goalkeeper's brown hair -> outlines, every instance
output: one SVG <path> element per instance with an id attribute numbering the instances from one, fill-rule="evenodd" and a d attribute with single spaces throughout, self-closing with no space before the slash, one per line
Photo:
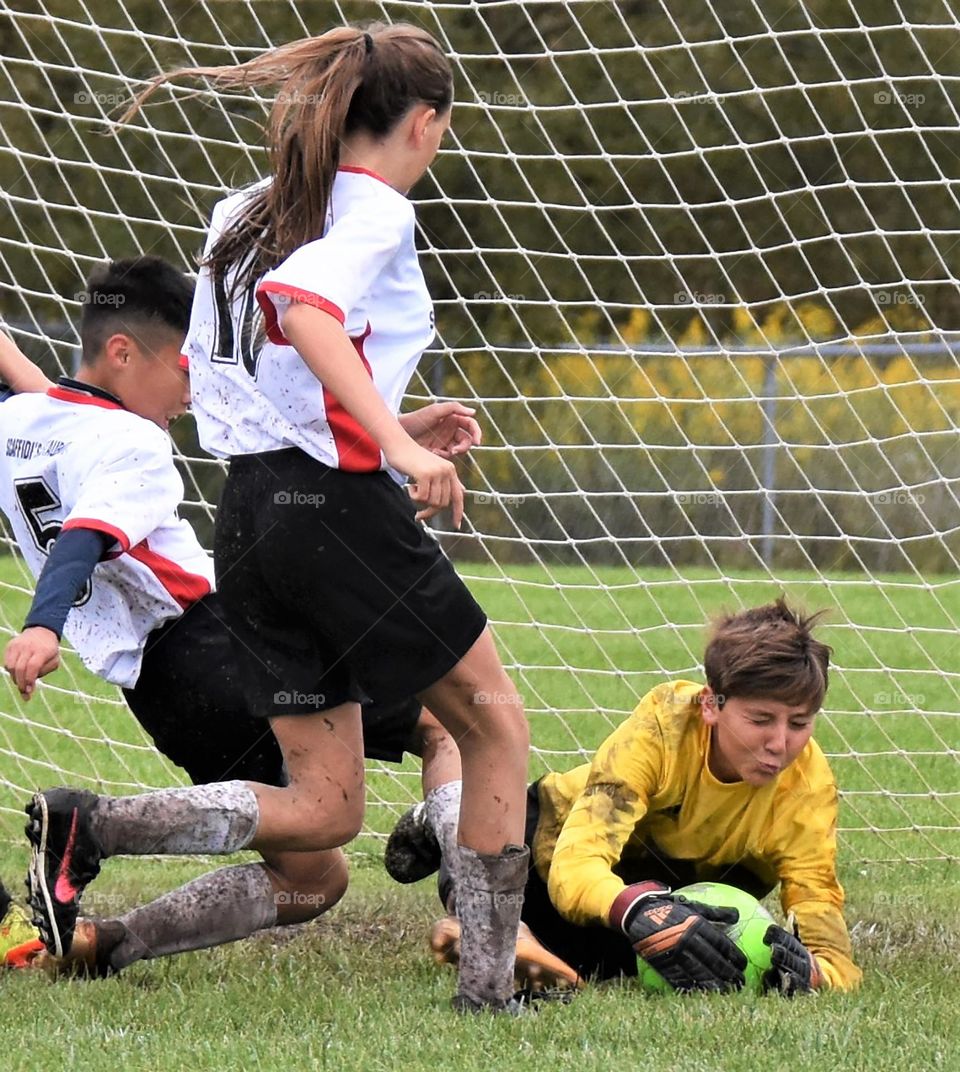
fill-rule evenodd
<path id="1" fill-rule="evenodd" d="M 717 618 L 713 623 L 704 658 L 707 683 L 716 695 L 720 707 L 729 698 L 768 698 L 792 705 L 806 705 L 813 713 L 821 708 L 829 683 L 828 670 L 832 649 L 811 634 L 826 612 L 821 611 L 808 616 L 790 607 L 782 596 L 773 603 Z"/>
<path id="2" fill-rule="evenodd" d="M 229 66 L 181 68 L 156 76 L 136 98 L 119 121 L 127 122 L 160 86 L 181 78 L 207 78 L 216 88 L 235 89 L 278 86 L 266 130 L 273 182 L 251 195 L 237 219 L 221 235 L 204 260 L 215 279 L 222 279 L 236 266 L 239 270 L 232 287 L 242 290 L 303 245 L 322 236 L 343 137 L 362 130 L 376 137 L 388 134 L 415 103 L 425 103 L 443 115 L 453 101 L 453 67 L 437 41 L 428 31 L 412 25 L 373 23 L 363 28 L 347 26 L 271 49 L 246 62 Z"/>

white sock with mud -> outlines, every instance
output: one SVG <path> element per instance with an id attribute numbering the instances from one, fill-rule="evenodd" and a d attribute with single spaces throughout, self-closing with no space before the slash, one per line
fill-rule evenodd
<path id="1" fill-rule="evenodd" d="M 259 808 L 256 796 L 248 783 L 241 781 L 229 781 L 161 791 L 126 797 L 100 797 L 90 816 L 92 831 L 98 840 L 105 856 L 154 854 L 165 855 L 208 854 L 228 854 L 245 848 L 253 838 L 259 822 Z"/>
<path id="2" fill-rule="evenodd" d="M 118 971 L 137 961 L 211 947 L 248 937 L 256 932 L 276 925 L 277 907 L 275 891 L 265 868 L 259 864 L 246 864 L 221 869 L 203 876 L 119 918 L 98 924 L 98 938 L 109 950 L 109 964 Z"/>
<path id="3" fill-rule="evenodd" d="M 511 844 L 499 855 L 483 855 L 461 845 L 459 860 L 459 880 L 457 886 L 457 913 L 461 926 L 461 946 L 456 1007 L 465 1010 L 504 1007 L 514 993 L 514 969 L 517 937 L 529 860 L 529 849 Z"/>
<path id="4" fill-rule="evenodd" d="M 424 798 L 424 804 L 427 822 L 437 839 L 445 865 L 455 885 L 458 877 L 459 865 L 459 854 L 458 831 L 462 790 L 462 781 L 456 780 L 439 786 L 429 791 Z"/>

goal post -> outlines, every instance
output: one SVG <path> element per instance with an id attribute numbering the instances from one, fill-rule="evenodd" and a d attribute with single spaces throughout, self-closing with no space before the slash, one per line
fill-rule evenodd
<path id="1" fill-rule="evenodd" d="M 876 862 L 955 860 L 960 854 L 960 522 L 960 298 L 960 25 L 950 4 L 926 0 L 903 7 L 878 0 L 797 4 L 784 0 L 661 2 L 320 3 L 186 0 L 9 0 L 0 16 L 0 318 L 17 342 L 51 373 L 72 368 L 82 279 L 103 259 L 150 251 L 192 268 L 212 204 L 227 191 L 264 173 L 265 94 L 218 96 L 183 85 L 164 90 L 127 129 L 111 122 L 144 78 L 175 65 L 234 63 L 264 48 L 356 19 L 414 20 L 438 36 L 455 64 L 456 96 L 450 140 L 412 196 L 439 331 L 411 387 L 410 406 L 440 395 L 475 404 L 485 437 L 462 473 L 469 491 L 464 532 L 436 531 L 490 615 L 506 663 L 532 721 L 535 773 L 581 762 L 651 686 L 667 677 L 698 678 L 707 617 L 780 595 L 830 612 L 823 634 L 834 649 L 834 673 L 818 733 L 842 787 L 841 840 L 853 859 Z M 71 655 L 28 705 L 0 686 L 0 837 L 17 835 L 22 797 L 39 785 L 73 782 L 117 793 L 179 781 L 183 775 L 156 756 L 114 689 L 96 682 Z M 189 517 L 209 547 L 223 467 L 201 453 L 188 417 L 175 430 Z M 419 790 L 415 763 L 372 769 L 369 831 L 380 833 Z M 32 583 L 5 530 L 0 556 L 0 641 L 20 628 Z"/>

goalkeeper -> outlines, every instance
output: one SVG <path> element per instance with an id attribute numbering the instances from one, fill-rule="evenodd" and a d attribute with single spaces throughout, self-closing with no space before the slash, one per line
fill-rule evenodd
<path id="1" fill-rule="evenodd" d="M 768 929 L 773 965 L 764 985 L 788 994 L 830 986 L 849 990 L 860 982 L 842 912 L 844 896 L 836 875 L 837 788 L 827 760 L 811 735 L 827 689 L 830 649 L 811 635 L 817 617 L 803 618 L 781 600 L 717 621 L 704 658 L 707 685 L 678 680 L 656 687 L 643 698 L 631 716 L 601 745 L 592 762 L 565 773 L 550 773 L 528 788 L 527 838 L 533 862 L 526 885 L 523 920 L 545 949 L 570 965 L 572 980 L 637 975 L 637 954 L 650 963 L 678 990 L 719 990 L 742 985 L 745 959 L 716 924 L 734 921 L 735 913 L 685 903 L 670 891 L 696 881 L 721 881 L 763 898 L 779 884 L 782 908 L 795 925 Z M 451 917 L 436 924 L 431 940 L 438 960 L 457 959 L 457 922 Z M 441 895 L 448 906 L 456 899 L 452 884 L 441 876 Z M 539 959 L 527 940 L 517 959 L 530 965 Z"/>

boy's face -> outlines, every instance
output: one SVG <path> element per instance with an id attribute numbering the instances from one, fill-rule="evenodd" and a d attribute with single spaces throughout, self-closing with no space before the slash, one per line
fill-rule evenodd
<path id="1" fill-rule="evenodd" d="M 167 430 L 171 421 L 185 413 L 190 403 L 188 371 L 180 367 L 180 355 L 184 339 L 176 333 L 165 334 L 149 349 L 130 335 L 118 334 L 110 337 L 105 346 L 105 358 L 98 362 L 97 370 L 106 372 L 109 383 L 101 384 L 116 395 L 127 409 Z"/>
<path id="2" fill-rule="evenodd" d="M 712 729 L 709 762 L 711 772 L 720 780 L 726 782 L 742 781 L 757 787 L 769 784 L 799 756 L 813 733 L 815 714 L 809 708 L 768 699 L 728 697 L 721 708 L 717 703 L 715 694 L 708 686 L 701 697 L 701 711 L 704 722 Z"/>

